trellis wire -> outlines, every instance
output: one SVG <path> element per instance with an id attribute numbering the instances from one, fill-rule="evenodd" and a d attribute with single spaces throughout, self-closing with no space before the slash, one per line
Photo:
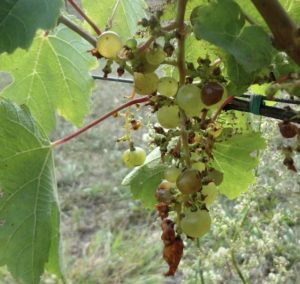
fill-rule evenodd
<path id="1" fill-rule="evenodd" d="M 262 105 L 260 109 L 260 115 L 277 119 L 281 120 L 294 122 L 300 124 L 300 115 L 294 111 L 290 109 L 284 109 Z M 234 98 L 234 100 L 223 109 L 226 110 L 236 110 L 244 112 L 249 112 L 249 101 L 243 100 L 239 98 L 251 98 L 251 95 L 247 94 L 243 94 L 238 98 Z M 105 77 L 97 75 L 91 75 L 95 80 L 99 80 L 116 82 L 120 83 L 133 84 L 133 80 L 124 78 L 112 77 Z M 280 99 L 276 98 L 272 100 L 265 98 L 262 99 L 265 101 L 272 101 L 282 103 L 292 104 L 296 105 L 300 105 L 300 100 L 294 100 Z"/>

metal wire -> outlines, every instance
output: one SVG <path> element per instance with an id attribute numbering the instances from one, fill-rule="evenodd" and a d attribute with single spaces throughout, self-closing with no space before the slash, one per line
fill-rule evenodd
<path id="1" fill-rule="evenodd" d="M 128 79 L 116 77 L 108 77 L 106 78 L 102 76 L 96 75 L 92 75 L 92 77 L 96 80 L 111 81 L 120 83 L 133 84 L 133 80 L 132 79 Z M 292 100 L 273 98 L 275 99 L 262 98 L 262 100 L 267 101 L 271 101 L 290 104 L 300 105 L 300 100 Z M 238 96 L 241 97 L 250 99 L 252 95 L 246 94 L 242 94 L 244 95 Z"/>

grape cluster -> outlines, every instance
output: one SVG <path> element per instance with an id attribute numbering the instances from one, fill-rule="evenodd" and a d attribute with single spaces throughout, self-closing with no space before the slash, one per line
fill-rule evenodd
<path id="1" fill-rule="evenodd" d="M 171 65 L 179 68 L 176 50 L 176 42 L 180 36 L 176 31 L 162 28 L 159 14 L 146 19 L 142 19 L 140 24 L 144 29 L 138 36 L 128 39 L 124 44 L 116 33 L 109 31 L 102 33 L 97 42 L 97 48 L 102 57 L 106 58 L 107 62 L 104 72 L 106 76 L 110 73 L 112 60 L 119 64 L 118 74 L 122 75 L 125 69 L 132 73 L 134 84 L 134 95 L 148 96 L 150 105 L 158 123 L 153 126 L 152 144 L 160 148 L 162 161 L 166 166 L 164 177 L 156 190 L 157 210 L 162 222 L 162 239 L 164 243 L 164 257 L 169 266 L 168 275 L 174 275 L 182 255 L 184 235 L 190 239 L 201 237 L 210 231 L 212 221 L 209 212 L 210 207 L 216 199 L 219 192 L 218 187 L 223 179 L 223 174 L 212 166 L 213 158 L 212 152 L 215 141 L 222 137 L 222 127 L 214 120 L 213 115 L 221 106 L 228 97 L 226 86 L 226 81 L 222 75 L 222 71 L 217 62 L 213 63 L 207 58 L 199 58 L 196 66 L 192 63 L 186 63 L 186 73 L 183 79 L 178 80 L 176 76 L 159 76 L 156 70 L 164 64 Z M 127 136 L 130 147 L 123 154 L 123 162 L 130 168 L 142 165 L 146 158 L 146 153 L 142 148 L 133 146 L 133 142 Z M 144 35 L 150 35 L 148 39 L 144 40 Z"/>

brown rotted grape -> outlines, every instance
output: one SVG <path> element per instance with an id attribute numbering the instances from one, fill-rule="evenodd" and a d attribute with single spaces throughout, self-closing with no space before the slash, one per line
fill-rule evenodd
<path id="1" fill-rule="evenodd" d="M 210 83 L 206 83 L 202 88 L 201 93 L 201 97 L 202 101 L 206 106 L 210 106 L 215 104 L 219 102 L 222 98 L 224 93 L 224 87 L 218 83 L 216 82 L 208 82 Z"/>
<path id="2" fill-rule="evenodd" d="M 285 138 L 292 138 L 296 136 L 298 132 L 299 131 L 297 126 L 289 122 L 281 122 L 278 124 L 281 135 Z"/>

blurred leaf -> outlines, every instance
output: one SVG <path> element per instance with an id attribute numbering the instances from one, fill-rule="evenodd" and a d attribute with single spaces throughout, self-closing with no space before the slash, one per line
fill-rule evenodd
<path id="1" fill-rule="evenodd" d="M 247 73 L 242 66 L 236 60 L 232 55 L 228 55 L 228 56 L 223 57 L 224 64 L 226 67 L 226 76 L 230 82 L 227 88 L 229 95 L 234 96 L 238 96 L 242 94 L 246 91 L 253 81 L 254 79 L 255 73 Z"/>
<path id="2" fill-rule="evenodd" d="M 146 17 L 146 11 L 147 6 L 144 0 L 120 0 L 120 2 L 113 18 L 112 26 L 111 30 L 116 32 L 125 40 L 133 36 L 138 31 L 139 27 L 137 24 L 140 19 Z M 95 23 L 100 27 L 101 31 L 104 31 L 108 22 L 112 15 L 113 10 L 117 1 L 115 0 L 82 0 L 82 5 L 88 16 L 92 18 Z M 90 32 L 95 33 L 88 25 L 86 22 L 85 26 Z"/>
<path id="3" fill-rule="evenodd" d="M 255 71 L 269 64 L 272 58 L 271 56 L 272 46 L 271 41 L 268 35 L 261 27 L 255 26 L 248 26 L 244 27 L 245 23 L 245 18 L 239 6 L 233 0 L 223 0 L 216 2 L 212 2 L 206 5 L 201 5 L 194 9 L 191 15 L 191 21 L 197 39 L 208 41 L 216 45 L 233 56 L 236 60 L 244 69 L 248 73 Z"/>
<path id="4" fill-rule="evenodd" d="M 48 262 L 52 272 L 61 275 L 60 262 L 60 250 L 59 213 L 54 171 L 52 152 L 48 138 L 36 124 L 26 108 L 22 108 L 3 99 L 0 103 L 0 190 L 1 194 L 0 203 L 0 218 L 1 222 L 0 239 L 0 266 L 6 265 L 11 273 L 19 282 L 29 284 L 39 283 L 40 277 L 43 273 L 45 266 Z"/>
<path id="5" fill-rule="evenodd" d="M 252 1 L 236 0 L 235 0 L 240 6 L 245 14 L 250 18 L 258 25 L 262 26 L 265 30 L 269 30 L 264 20 L 258 11 L 253 4 Z M 300 13 L 300 9 L 299 0 L 279 0 L 279 1 L 283 7 L 291 17 L 293 20 L 299 23 Z"/>
<path id="6" fill-rule="evenodd" d="M 145 207 L 150 209 L 154 209 L 154 207 L 157 202 L 155 198 L 155 193 L 157 188 L 164 176 L 164 171 L 166 166 L 161 163 L 160 152 L 159 148 L 155 148 L 147 157 L 145 163 L 141 166 L 136 168 L 127 175 L 122 181 L 122 185 L 130 186 L 131 191 L 134 197 L 142 202 Z"/>
<path id="7" fill-rule="evenodd" d="M 223 141 L 219 143 L 215 143 L 215 147 L 213 152 L 214 158 L 213 166 L 224 174 L 224 179 L 222 183 L 219 187 L 221 192 L 230 199 L 234 199 L 247 190 L 249 186 L 255 182 L 255 177 L 253 171 L 257 165 L 258 161 L 252 154 L 255 151 L 262 150 L 265 146 L 264 140 L 259 133 L 255 133 L 248 133 L 234 136 L 226 141 Z"/>
<path id="8" fill-rule="evenodd" d="M 293 60 L 289 58 L 285 52 L 278 52 L 274 57 L 272 62 L 273 68 L 273 73 L 276 79 L 278 79 L 291 73 L 295 73 L 299 72 L 299 67 Z"/>
<path id="9" fill-rule="evenodd" d="M 34 41 L 28 52 L 19 49 L 11 55 L 3 54 L 0 57 L 0 69 L 11 73 L 15 80 L 3 90 L 1 95 L 10 99 L 19 104 L 25 104 L 29 107 L 31 112 L 35 119 L 39 122 L 46 132 L 50 132 L 55 126 L 55 109 L 66 119 L 79 126 L 82 124 L 84 118 L 88 112 L 89 101 L 89 97 L 94 86 L 94 81 L 88 72 L 97 66 L 97 61 L 86 51 L 91 47 L 82 38 L 64 26 L 59 26 L 50 36 L 38 35 Z"/>
<path id="10" fill-rule="evenodd" d="M 63 1 L 61 0 L 43 0 L 45 1 L 37 0 L 2 0 L 0 4 L 0 54 L 5 51 L 12 53 L 17 47 L 28 48 L 31 44 L 37 30 L 40 29 L 48 30 L 53 28 L 56 24 Z"/>
<path id="11" fill-rule="evenodd" d="M 205 58 L 209 55 L 209 59 L 213 62 L 219 57 L 218 55 L 220 51 L 217 47 L 213 45 L 206 41 L 198 41 L 192 34 L 186 38 L 185 44 L 186 48 L 185 57 L 187 62 L 192 62 L 197 65 L 197 61 L 198 57 Z"/>
<path id="12" fill-rule="evenodd" d="M 171 1 L 170 3 L 166 3 L 164 6 L 163 14 L 162 19 L 171 21 L 172 20 L 174 21 L 176 17 L 176 11 L 177 13 L 176 4 L 177 1 Z M 187 1 L 185 17 L 186 20 L 189 20 L 190 15 L 194 8 L 199 5 L 202 4 L 207 3 L 207 0 L 190 0 L 188 1 Z"/>

